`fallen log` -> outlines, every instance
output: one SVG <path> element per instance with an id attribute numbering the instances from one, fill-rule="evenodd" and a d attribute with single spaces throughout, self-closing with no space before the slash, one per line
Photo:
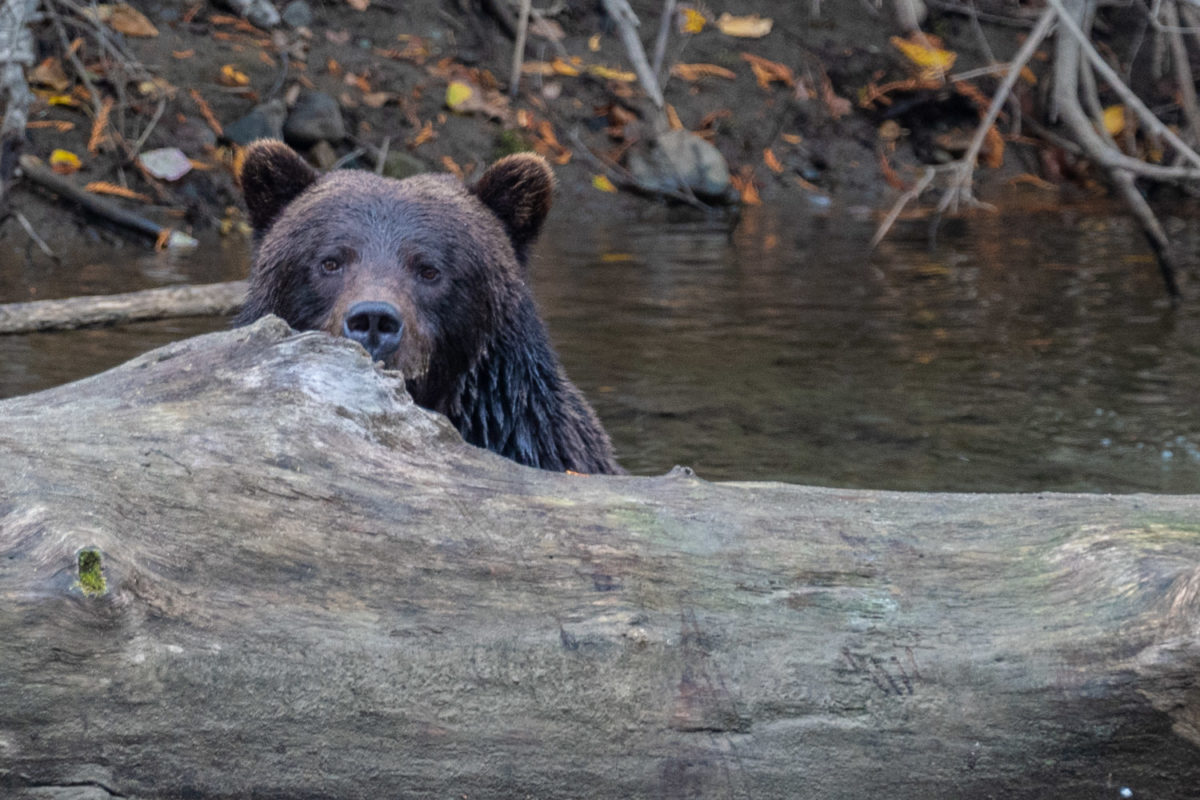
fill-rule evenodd
<path id="1" fill-rule="evenodd" d="M 21 798 L 439 797 L 636 798 L 1186 798 L 1200 781 L 1200 496 L 958 495 L 853 491 L 758 483 L 710 484 L 680 469 L 661 477 L 587 477 L 528 469 L 464 444 L 444 419 L 412 405 L 397 374 L 377 371 L 357 345 L 317 333 L 293 335 L 276 319 L 185 341 L 75 384 L 0 403 L 0 796 Z"/>
<path id="2" fill-rule="evenodd" d="M 246 280 L 213 284 L 173 286 L 120 294 L 88 296 L 0 305 L 0 334 L 9 334 L 65 330 L 168 318 L 231 315 L 242 306 L 247 289 Z"/>

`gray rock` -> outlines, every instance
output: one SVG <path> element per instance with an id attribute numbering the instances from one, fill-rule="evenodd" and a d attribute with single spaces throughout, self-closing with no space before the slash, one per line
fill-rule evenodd
<path id="1" fill-rule="evenodd" d="M 293 28 L 306 28 L 311 26 L 313 21 L 313 14 L 310 4 L 304 0 L 293 0 L 284 7 L 281 15 L 283 22 Z"/>
<path id="2" fill-rule="evenodd" d="M 429 167 L 422 159 L 403 151 L 390 151 L 385 158 L 383 173 L 387 177 L 402 179 L 429 171 Z"/>
<path id="3" fill-rule="evenodd" d="M 734 194 L 731 189 L 729 170 L 724 158 L 714 146 L 698 136 L 684 130 L 671 130 L 657 137 L 645 151 L 635 150 L 629 154 L 627 164 L 631 173 L 646 190 L 660 192 L 685 193 L 689 191 L 702 200 L 731 203 Z"/>
<path id="4" fill-rule="evenodd" d="M 280 14 L 268 0 L 224 0 L 223 4 L 245 18 L 254 25 L 269 30 L 280 23 Z"/>
<path id="5" fill-rule="evenodd" d="M 311 91 L 301 95 L 283 125 L 284 138 L 290 143 L 299 146 L 310 146 L 320 141 L 338 142 L 345 138 L 346 130 L 340 107 L 336 99 L 326 93 Z"/>
<path id="6" fill-rule="evenodd" d="M 250 113 L 224 127 L 224 137 L 237 144 L 246 145 L 253 141 L 266 138 L 275 139 L 282 139 L 284 135 L 283 128 L 287 112 L 286 107 L 281 99 L 274 99 L 255 107 Z"/>

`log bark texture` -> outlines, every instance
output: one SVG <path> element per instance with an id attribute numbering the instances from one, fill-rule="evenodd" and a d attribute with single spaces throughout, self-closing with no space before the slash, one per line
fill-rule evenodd
<path id="1" fill-rule="evenodd" d="M 586 477 L 527 469 L 464 444 L 445 420 L 412 405 L 398 375 L 377 371 L 357 345 L 316 333 L 294 335 L 270 318 L 252 327 L 182 341 L 85 381 L 0 403 L 0 796 L 23 798 L 934 798 L 1189 798 L 1200 785 L 1200 500 L 1192 496 L 926 495 L 759 484 L 710 484 L 679 469 L 663 477 Z M 98 552 L 105 585 L 78 565 L 88 552 Z"/>

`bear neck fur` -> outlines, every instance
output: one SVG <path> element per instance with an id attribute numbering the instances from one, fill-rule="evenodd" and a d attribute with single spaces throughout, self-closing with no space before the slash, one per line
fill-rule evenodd
<path id="1" fill-rule="evenodd" d="M 408 385 L 416 403 L 445 414 L 467 442 L 490 450 L 525 465 L 553 471 L 571 471 L 588 474 L 624 474 L 624 470 L 616 462 L 609 439 L 591 407 L 564 374 L 551 348 L 542 322 L 530 297 L 526 296 L 517 301 L 509 324 L 501 324 L 473 365 L 446 381 L 433 373 Z"/>

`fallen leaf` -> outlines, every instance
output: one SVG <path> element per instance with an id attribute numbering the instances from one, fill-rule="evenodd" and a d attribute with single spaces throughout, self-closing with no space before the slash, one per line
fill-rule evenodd
<path id="1" fill-rule="evenodd" d="M 588 48 L 590 52 L 597 52 L 600 50 L 601 34 L 595 34 L 588 38 Z"/>
<path id="2" fill-rule="evenodd" d="M 1003 137 L 995 125 L 988 129 L 984 140 L 985 146 L 980 156 L 986 167 L 997 169 L 1003 165 L 1004 158 L 1005 144 Z"/>
<path id="3" fill-rule="evenodd" d="M 913 41 L 894 36 L 889 40 L 910 62 L 917 66 L 920 74 L 923 78 L 938 77 L 943 75 L 950 69 L 957 59 L 957 53 L 917 41 Z"/>
<path id="4" fill-rule="evenodd" d="M 155 178 L 168 181 L 174 181 L 191 171 L 192 167 L 190 161 L 184 153 L 177 148 L 168 147 L 143 152 L 138 157 L 138 163 L 145 172 Z"/>
<path id="5" fill-rule="evenodd" d="M 803 138 L 801 135 L 788 133 L 783 133 L 779 136 L 786 142 L 793 145 L 798 145 L 803 143 Z"/>
<path id="6" fill-rule="evenodd" d="M 617 193 L 617 188 L 606 175 L 598 174 L 592 177 L 592 186 L 598 190 L 609 193 Z"/>
<path id="7" fill-rule="evenodd" d="M 767 167 L 777 174 L 783 173 L 784 167 L 770 147 L 764 149 L 763 154 L 763 160 Z"/>
<path id="8" fill-rule="evenodd" d="M 127 4 L 111 6 L 106 19 L 102 11 L 101 16 L 107 24 L 115 30 L 128 36 L 146 38 L 157 37 L 159 33 L 157 29 L 143 13 Z M 103 5 L 96 8 L 104 8 Z"/>
<path id="9" fill-rule="evenodd" d="M 1118 104 L 1105 107 L 1102 114 L 1102 121 L 1104 129 L 1112 136 L 1117 136 L 1125 129 L 1125 110 L 1123 105 Z"/>
<path id="10" fill-rule="evenodd" d="M 463 168 L 448 155 L 446 155 L 441 158 L 441 165 L 448 171 L 456 176 L 460 181 L 465 180 L 465 176 Z"/>
<path id="11" fill-rule="evenodd" d="M 106 131 L 110 114 L 114 103 L 113 98 L 107 97 L 103 102 L 95 117 L 87 146 L 88 153 L 98 154 L 100 146 L 111 139 Z"/>
<path id="12" fill-rule="evenodd" d="M 76 127 L 74 122 L 62 120 L 35 120 L 26 123 L 26 127 L 32 129 L 52 129 L 59 133 L 65 133 L 72 130 Z"/>
<path id="13" fill-rule="evenodd" d="M 740 38 L 760 38 L 769 34 L 773 26 L 773 20 L 769 18 L 763 18 L 756 14 L 736 17 L 725 11 L 716 21 L 716 26 L 723 34 Z"/>
<path id="14" fill-rule="evenodd" d="M 71 95 L 53 95 L 46 99 L 50 106 L 64 106 L 74 108 L 79 107 L 80 103 L 77 98 Z"/>
<path id="15" fill-rule="evenodd" d="M 371 108 L 381 108 L 387 104 L 393 97 L 389 92 L 369 92 L 364 94 L 362 98 L 363 104 Z"/>
<path id="16" fill-rule="evenodd" d="M 702 63 L 678 63 L 671 67 L 671 75 L 692 83 L 704 77 L 717 77 L 732 80 L 736 78 L 736 73 L 726 68 L 712 64 Z"/>
<path id="17" fill-rule="evenodd" d="M 231 64 L 225 64 L 220 69 L 218 79 L 218 83 L 225 86 L 236 87 L 247 86 L 250 81 L 249 77 Z"/>
<path id="18" fill-rule="evenodd" d="M 741 196 L 741 203 L 745 205 L 761 205 L 761 199 L 754 181 L 753 168 L 749 167 L 743 167 L 738 174 L 730 177 L 731 183 Z"/>
<path id="19" fill-rule="evenodd" d="M 702 31 L 707 21 L 703 13 L 691 6 L 684 6 L 680 8 L 678 18 L 678 29 L 681 34 L 696 34 Z"/>
<path id="20" fill-rule="evenodd" d="M 558 42 L 565 38 L 565 33 L 560 24 L 552 20 L 542 17 L 531 22 L 528 32 L 530 34 L 549 41 Z"/>
<path id="21" fill-rule="evenodd" d="M 58 92 L 64 91 L 71 86 L 72 82 L 66 73 L 60 60 L 50 56 L 37 65 L 30 73 L 28 77 L 29 82 L 35 85 L 46 86 Z"/>
<path id="22" fill-rule="evenodd" d="M 345 45 L 350 41 L 351 35 L 348 30 L 340 30 L 338 31 L 326 31 L 325 36 L 328 42 L 335 45 Z"/>
<path id="23" fill-rule="evenodd" d="M 53 171 L 59 174 L 66 175 L 76 172 L 81 168 L 82 164 L 80 158 L 72 152 L 62 149 L 56 149 L 52 151 L 49 159 L 49 163 Z"/>
<path id="24" fill-rule="evenodd" d="M 194 102 L 207 123 L 213 131 L 219 137 L 223 136 L 223 128 L 209 105 L 199 93 L 196 89 L 191 89 L 189 93 Z"/>
<path id="25" fill-rule="evenodd" d="M 742 52 L 740 55 L 743 60 L 749 63 L 760 87 L 767 90 L 772 82 L 780 82 L 789 87 L 793 86 L 795 82 L 794 74 L 790 68 L 783 64 L 766 59 L 750 53 Z"/>
<path id="26" fill-rule="evenodd" d="M 146 195 L 116 184 L 105 182 L 90 182 L 84 186 L 85 191 L 95 194 L 100 194 L 120 197 L 146 203 L 152 202 L 151 198 Z"/>
<path id="27" fill-rule="evenodd" d="M 621 82 L 630 83 L 636 80 L 636 75 L 632 72 L 623 71 L 599 65 L 591 65 L 586 68 L 587 72 L 596 77 Z"/>
<path id="28" fill-rule="evenodd" d="M 460 81 L 451 81 L 447 87 L 445 102 L 446 106 L 452 110 L 457 110 L 465 104 L 475 93 L 474 89 L 467 84 Z"/>
<path id="29" fill-rule="evenodd" d="M 195 49 L 187 49 L 189 50 L 177 51 L 172 51 L 172 57 L 178 60 L 183 60 L 192 58 L 195 54 Z"/>
<path id="30" fill-rule="evenodd" d="M 358 75 L 347 72 L 344 78 L 345 85 L 355 87 L 364 93 L 372 90 L 370 84 L 364 75 Z"/>
<path id="31" fill-rule="evenodd" d="M 680 130 L 685 127 L 679 117 L 677 112 L 673 105 L 669 104 L 666 104 L 665 109 L 670 129 L 675 130 Z"/>
<path id="32" fill-rule="evenodd" d="M 363 12 L 370 6 L 370 0 L 346 0 L 347 4 L 356 11 Z"/>
<path id="33" fill-rule="evenodd" d="M 426 121 L 418 133 L 408 145 L 410 149 L 414 149 L 431 140 L 436 137 L 431 121 Z"/>

